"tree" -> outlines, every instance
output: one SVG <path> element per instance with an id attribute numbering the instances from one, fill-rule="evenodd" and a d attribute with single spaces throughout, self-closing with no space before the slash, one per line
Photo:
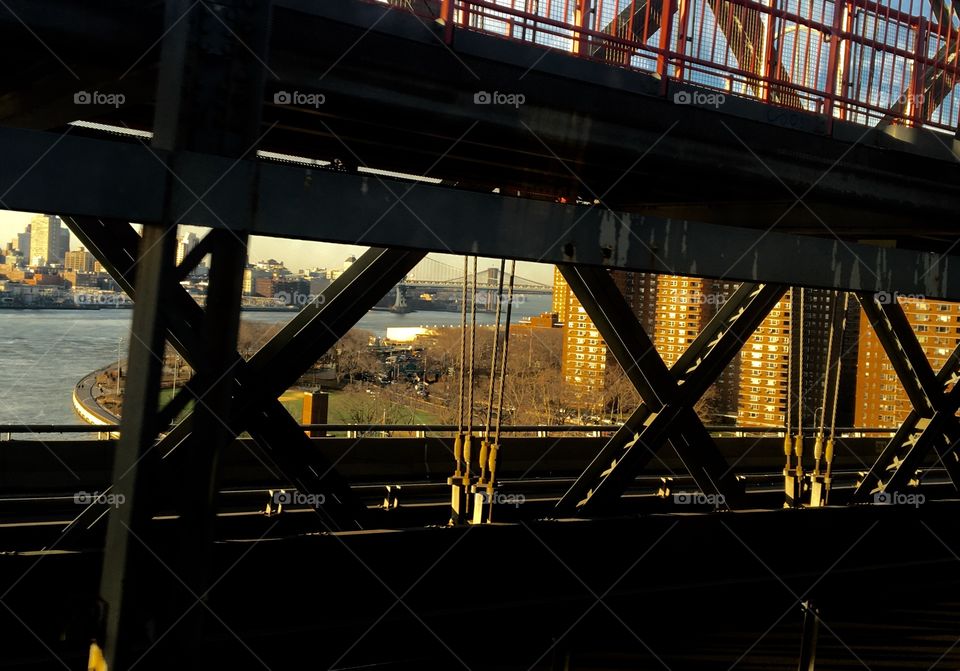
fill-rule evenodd
<path id="1" fill-rule="evenodd" d="M 329 350 L 322 356 L 319 362 L 335 368 L 337 382 L 354 380 L 363 373 L 371 373 L 380 370 L 381 365 L 376 353 L 370 346 L 370 342 L 373 337 L 373 333 L 367 330 L 354 328 L 349 331 Z"/>
<path id="2" fill-rule="evenodd" d="M 245 359 L 249 359 L 267 342 L 282 329 L 283 323 L 268 323 L 245 320 L 241 320 L 238 333 L 238 350 Z"/>
<path id="3" fill-rule="evenodd" d="M 612 357 L 608 357 L 603 396 L 604 411 L 609 412 L 611 420 L 616 420 L 630 414 L 639 406 L 641 399 L 635 388 L 623 369 Z"/>

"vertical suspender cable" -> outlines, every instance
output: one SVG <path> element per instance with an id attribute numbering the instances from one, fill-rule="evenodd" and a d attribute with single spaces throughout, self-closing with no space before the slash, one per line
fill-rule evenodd
<path id="1" fill-rule="evenodd" d="M 493 500 L 493 493 L 496 483 L 496 472 L 502 421 L 505 384 L 509 349 L 511 316 L 514 297 L 514 283 L 516 262 L 512 260 L 511 264 L 504 332 L 503 350 L 501 355 L 495 433 L 494 438 L 490 446 L 488 458 L 488 485 L 490 513 L 488 517 L 488 521 L 492 520 Z"/>
<path id="2" fill-rule="evenodd" d="M 476 310 L 477 288 L 477 266 L 478 260 L 475 255 L 473 259 L 472 280 L 471 317 L 469 355 L 467 373 L 467 399 L 465 411 L 466 417 L 466 434 L 463 445 L 464 465 L 464 478 L 470 479 L 470 466 L 472 458 L 471 447 L 473 428 L 473 403 L 474 381 L 474 370 L 476 343 Z"/>
<path id="3" fill-rule="evenodd" d="M 820 465 L 824 444 L 824 434 L 827 408 L 833 364 L 832 356 L 835 333 L 834 325 L 836 321 L 839 297 L 839 292 L 835 291 L 831 293 L 831 300 L 826 358 L 826 375 L 823 381 L 823 388 L 822 399 L 820 408 L 821 412 L 819 427 L 815 427 L 817 431 L 814 446 L 814 468 L 813 472 L 816 477 L 820 474 Z"/>
<path id="4" fill-rule="evenodd" d="M 498 357 L 499 336 L 503 298 L 503 292 L 505 260 L 501 260 L 499 274 L 498 291 L 496 296 L 495 323 L 493 329 L 493 343 L 489 379 L 485 426 L 482 440 L 479 460 L 481 469 L 480 482 L 485 483 L 487 472 L 487 459 L 493 410 L 495 382 Z"/>
<path id="5" fill-rule="evenodd" d="M 837 367 L 829 436 L 826 444 L 825 461 L 825 504 L 829 491 L 832 473 L 832 462 L 834 454 L 834 442 L 836 427 L 836 420 L 840 383 L 840 378 L 842 369 L 841 364 L 843 356 L 842 349 L 846 328 L 846 321 L 848 317 L 849 303 L 849 292 L 844 292 L 843 313 L 838 340 L 838 347 L 842 352 L 837 358 Z"/>
<path id="6" fill-rule="evenodd" d="M 797 405 L 797 416 L 798 420 L 797 427 L 797 432 L 794 451 L 797 459 L 796 472 L 798 479 L 802 477 L 803 473 L 802 463 L 803 445 L 803 380 L 804 370 L 803 366 L 804 326 L 805 317 L 804 300 L 804 295 L 805 289 L 801 286 L 800 291 L 799 330 L 797 342 L 798 346 L 798 360 L 797 383 L 798 392 Z"/>
<path id="7" fill-rule="evenodd" d="M 788 368 L 788 375 L 786 391 L 786 407 L 785 420 L 784 443 L 785 466 L 784 475 L 787 476 L 792 470 L 791 457 L 793 449 L 791 437 L 790 433 L 792 429 L 792 374 L 793 368 L 792 364 L 794 351 L 793 344 L 793 332 L 792 323 L 793 319 L 791 317 L 790 326 L 790 333 L 788 337 L 782 339 L 787 352 Z M 793 309 L 795 294 L 795 289 L 791 288 L 790 293 L 790 304 L 791 316 L 796 312 Z"/>
<path id="8" fill-rule="evenodd" d="M 468 279 L 468 257 L 464 255 L 463 264 L 463 281 L 461 301 L 460 346 L 460 363 L 457 412 L 458 424 L 457 432 L 454 443 L 454 453 L 456 465 L 454 477 L 459 477 L 463 474 L 461 470 L 463 453 L 464 401 L 464 389 L 466 358 L 466 310 Z"/>

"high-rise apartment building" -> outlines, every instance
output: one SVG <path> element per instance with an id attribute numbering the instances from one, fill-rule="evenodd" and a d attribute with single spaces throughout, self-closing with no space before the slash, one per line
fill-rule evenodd
<path id="1" fill-rule="evenodd" d="M 827 290 L 793 288 L 787 292 L 744 345 L 740 356 L 738 425 L 783 428 L 789 419 L 790 427 L 796 427 L 801 413 L 804 427 L 818 426 L 824 413 L 823 402 L 824 385 L 828 385 L 827 423 L 829 424 L 836 377 L 834 373 L 828 374 L 827 353 L 830 348 L 831 360 L 840 357 L 840 391 L 837 404 L 837 426 L 849 425 L 852 415 L 852 395 L 850 391 L 856 367 L 858 321 L 856 317 L 857 303 L 851 300 L 848 304 L 846 325 L 842 340 L 840 330 L 835 326 L 831 331 L 831 322 L 835 310 L 843 310 L 843 295 Z"/>
<path id="2" fill-rule="evenodd" d="M 662 275 L 657 279 L 655 309 L 655 327 L 651 332 L 657 349 L 667 366 L 672 367 L 738 286 L 733 282 L 674 275 Z M 704 420 L 710 424 L 733 424 L 737 417 L 738 378 L 739 360 L 735 359 L 723 372 L 704 397 L 698 408 Z"/>
<path id="3" fill-rule="evenodd" d="M 858 371 L 856 389 L 855 421 L 857 426 L 868 427 L 897 428 L 910 411 L 912 407 L 890 362 L 865 314 L 861 311 L 859 335 Z M 908 321 L 916 333 L 918 340 L 934 371 L 939 372 L 952 352 L 960 342 L 960 303 L 909 299 L 899 299 Z"/>
<path id="4" fill-rule="evenodd" d="M 41 266 L 62 263 L 66 252 L 69 251 L 69 230 L 62 226 L 61 220 L 56 215 L 35 215 L 31 221 L 29 257 L 29 264 Z"/>
<path id="5" fill-rule="evenodd" d="M 94 269 L 95 260 L 92 254 L 81 247 L 79 250 L 66 252 L 64 256 L 64 270 L 86 273 L 92 273 Z"/>
<path id="6" fill-rule="evenodd" d="M 615 364 L 594 324 L 560 273 L 555 268 L 552 307 L 564 329 L 561 370 L 569 403 L 581 407 L 595 407 L 602 403 L 604 386 L 608 376 L 608 367 Z M 652 336 L 656 318 L 655 302 L 656 298 L 657 275 L 622 271 L 611 271 L 612 278 L 631 309 L 638 318 L 645 331 Z"/>
<path id="7" fill-rule="evenodd" d="M 186 257 L 199 242 L 199 237 L 190 231 L 185 238 L 178 238 L 177 241 L 175 256 L 175 262 L 179 266 Z"/>
<path id="8" fill-rule="evenodd" d="M 844 311 L 844 295 L 817 289 L 789 290 L 746 342 L 740 353 L 720 375 L 697 407 L 706 423 L 783 428 L 789 411 L 791 427 L 796 427 L 801 413 L 806 430 L 818 425 L 826 411 L 828 425 L 831 418 L 836 385 L 836 373 L 828 374 L 828 347 L 833 361 L 839 357 L 840 387 L 837 396 L 837 426 L 851 426 L 853 417 L 859 330 L 858 304 L 851 298 L 848 302 L 845 330 L 839 330 L 840 318 L 833 311 Z M 734 282 L 678 276 L 612 271 L 611 275 L 669 368 L 675 363 L 739 286 Z M 596 408 L 603 399 L 604 387 L 616 362 L 610 357 L 602 337 L 559 272 L 555 270 L 552 308 L 564 326 L 562 373 L 570 405 Z M 824 387 L 828 388 L 828 408 L 823 410 Z"/>

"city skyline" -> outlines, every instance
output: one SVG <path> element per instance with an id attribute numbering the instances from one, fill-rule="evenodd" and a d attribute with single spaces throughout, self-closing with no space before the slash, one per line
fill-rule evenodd
<path id="1" fill-rule="evenodd" d="M 295 241 L 262 236 L 251 236 L 249 247 L 249 264 L 272 258 L 283 262 L 288 269 L 295 272 L 319 267 L 334 268 L 340 267 L 347 256 L 360 256 L 368 247 L 361 245 L 349 245 L 299 240 Z M 15 239 L 31 221 L 36 213 L 12 212 L 0 212 L 0 248 Z M 553 269 L 552 264 L 518 261 L 516 275 L 549 285 L 552 281 Z M 440 253 L 431 253 L 429 257 L 457 267 L 462 263 L 462 256 Z M 191 232 L 202 238 L 208 229 L 195 226 L 179 226 L 178 237 L 185 237 Z M 498 265 L 500 260 L 482 257 L 478 266 L 481 270 Z M 71 231 L 70 238 L 70 249 L 78 249 L 82 244 Z"/>

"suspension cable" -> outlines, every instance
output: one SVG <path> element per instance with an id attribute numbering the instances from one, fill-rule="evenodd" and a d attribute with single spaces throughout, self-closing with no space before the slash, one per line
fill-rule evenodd
<path id="1" fill-rule="evenodd" d="M 791 319 L 789 336 L 783 339 L 787 351 L 788 375 L 786 391 L 786 407 L 785 420 L 784 443 L 785 466 L 784 475 L 787 476 L 792 469 L 791 458 L 793 447 L 791 438 L 792 422 L 792 378 L 793 368 L 792 364 L 794 351 L 793 346 L 793 340 L 792 317 Z M 795 289 L 790 289 L 790 302 L 791 316 L 795 313 L 794 307 Z"/>
<path id="2" fill-rule="evenodd" d="M 509 348 L 509 340 L 512 308 L 514 297 L 514 280 L 516 261 L 512 261 L 511 265 L 504 333 L 504 341 L 501 365 L 498 394 L 498 401 L 494 441 L 494 445 L 498 445 L 501 433 L 502 417 L 504 395 L 505 381 L 507 370 L 507 359 Z M 491 466 L 491 482 L 493 479 L 493 469 Z"/>
<path id="3" fill-rule="evenodd" d="M 496 298 L 495 321 L 493 329 L 493 342 L 486 409 L 486 417 L 481 444 L 479 459 L 481 472 L 478 484 L 486 485 L 487 467 L 491 422 L 493 410 L 495 382 L 498 356 L 499 334 L 500 329 L 504 278 L 505 260 L 501 259 L 500 264 L 498 287 Z"/>
<path id="4" fill-rule="evenodd" d="M 797 435 L 802 437 L 803 423 L 803 396 L 804 368 L 803 353 L 805 299 L 805 289 L 801 286 L 800 291 L 799 326 L 797 343 L 798 351 L 797 390 Z"/>
<path id="5" fill-rule="evenodd" d="M 826 356 L 827 360 L 827 379 L 824 383 L 821 405 L 822 409 L 819 428 L 818 430 L 820 435 L 824 435 L 825 427 L 827 406 L 828 400 L 830 376 L 833 365 L 832 356 L 833 343 L 835 338 L 835 323 L 837 319 L 837 312 L 840 292 L 834 290 L 831 297 L 831 307 L 829 319 L 829 324 L 827 350 Z"/>
<path id="6" fill-rule="evenodd" d="M 819 427 L 815 426 L 816 432 L 814 447 L 814 477 L 820 474 L 820 465 L 824 444 L 824 435 L 827 407 L 833 364 L 832 354 L 835 335 L 834 325 L 837 318 L 837 304 L 839 300 L 839 292 L 833 291 L 831 295 L 831 303 L 830 307 L 826 357 L 826 375 L 823 382 L 822 400 L 820 407 L 821 413 Z"/>
<path id="7" fill-rule="evenodd" d="M 501 260 L 500 265 L 497 301 L 493 334 L 493 344 L 488 388 L 487 407 L 484 435 L 484 440 L 489 440 L 490 435 L 491 421 L 493 412 L 494 392 L 498 358 L 499 334 L 500 330 L 504 280 L 505 260 Z"/>
<path id="8" fill-rule="evenodd" d="M 460 345 L 460 362 L 457 410 L 458 427 L 454 443 L 454 453 L 456 465 L 454 477 L 460 477 L 462 473 L 461 468 L 462 464 L 463 446 L 464 406 L 464 393 L 466 358 L 466 310 L 468 279 L 468 256 L 463 256 L 463 280 L 461 300 Z"/>
<path id="9" fill-rule="evenodd" d="M 511 266 L 504 331 L 504 339 L 500 364 L 495 432 L 494 438 L 489 447 L 488 458 L 487 502 L 488 506 L 487 521 L 492 521 L 494 502 L 494 494 L 496 483 L 496 473 L 502 422 L 505 384 L 507 369 L 509 349 L 511 316 L 514 297 L 514 283 L 516 262 L 512 261 Z"/>
<path id="10" fill-rule="evenodd" d="M 825 485 L 824 504 L 828 499 L 832 474 L 832 463 L 834 455 L 834 442 L 836 430 L 836 420 L 842 368 L 841 364 L 843 356 L 842 350 L 846 329 L 846 324 L 849 313 L 849 292 L 844 292 L 843 313 L 840 328 L 838 346 L 841 350 L 841 354 L 837 358 L 837 368 L 829 437 L 826 446 L 825 463 L 825 474 L 824 479 Z"/>
<path id="11" fill-rule="evenodd" d="M 797 433 L 794 448 L 794 452 L 797 459 L 796 472 L 798 480 L 802 477 L 803 473 L 802 461 L 803 449 L 803 383 L 804 370 L 803 363 L 805 306 L 804 308 L 805 288 L 800 287 L 800 299 L 798 345 L 798 360 L 797 383 L 798 387 L 797 410 Z"/>
<path id="12" fill-rule="evenodd" d="M 836 430 L 836 421 L 840 383 L 840 373 L 842 369 L 841 363 L 842 353 L 836 360 L 837 374 L 835 380 L 835 390 L 833 399 L 831 415 L 830 432 L 829 436 L 831 440 L 834 438 Z M 845 334 L 849 308 L 849 292 L 844 292 L 843 315 L 840 324 L 838 347 L 842 349 L 843 340 Z"/>
<path id="13" fill-rule="evenodd" d="M 473 428 L 473 410 L 474 376 L 476 341 L 476 310 L 477 288 L 477 268 L 478 258 L 473 256 L 472 281 L 471 317 L 469 353 L 467 376 L 467 399 L 465 411 L 466 417 L 466 433 L 463 446 L 464 466 L 465 466 L 464 477 L 470 479 L 470 465 L 472 460 L 471 443 Z"/>

